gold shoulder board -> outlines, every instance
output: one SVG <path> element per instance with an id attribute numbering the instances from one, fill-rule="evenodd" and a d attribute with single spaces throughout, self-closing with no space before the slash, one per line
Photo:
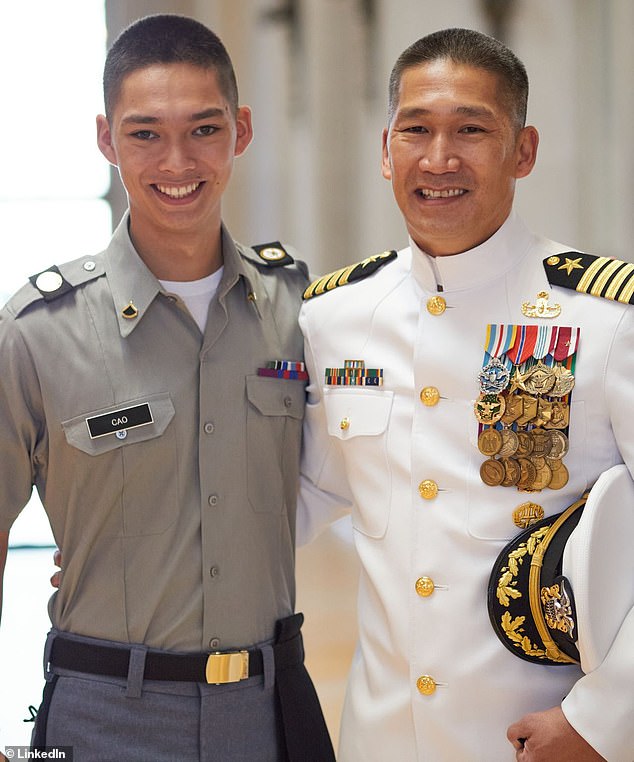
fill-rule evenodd
<path id="1" fill-rule="evenodd" d="M 626 304 L 634 304 L 634 263 L 572 251 L 551 256 L 544 260 L 544 266 L 549 283 Z"/>
<path id="2" fill-rule="evenodd" d="M 384 265 L 397 257 L 397 252 L 393 250 L 391 251 L 386 251 L 380 254 L 369 257 L 359 262 L 340 269 L 323 276 L 311 283 L 304 292 L 303 299 L 306 300 L 332 290 L 336 288 L 365 278 L 371 275 Z"/>

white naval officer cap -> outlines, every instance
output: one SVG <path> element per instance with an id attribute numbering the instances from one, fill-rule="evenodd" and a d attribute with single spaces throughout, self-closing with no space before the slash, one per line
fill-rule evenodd
<path id="1" fill-rule="evenodd" d="M 489 582 L 488 599 L 489 614 L 494 630 L 503 644 L 519 657 L 541 664 L 562 664 L 579 663 L 586 674 L 602 663 L 634 601 L 634 556 L 630 550 L 634 534 L 634 483 L 625 464 L 620 464 L 604 472 L 589 491 L 560 514 L 543 519 L 522 532 L 507 545 L 497 559 Z"/>

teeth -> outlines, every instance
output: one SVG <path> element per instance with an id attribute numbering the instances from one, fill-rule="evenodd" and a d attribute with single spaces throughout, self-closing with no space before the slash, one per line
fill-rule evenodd
<path id="1" fill-rule="evenodd" d="M 191 194 L 200 186 L 199 182 L 195 183 L 192 183 L 185 186 L 177 186 L 179 187 L 172 186 L 156 185 L 157 189 L 162 193 L 172 198 L 179 199 Z"/>
<path id="2" fill-rule="evenodd" d="M 421 194 L 426 198 L 447 198 L 462 195 L 465 191 L 462 189 L 433 190 L 430 189 L 421 189 Z"/>

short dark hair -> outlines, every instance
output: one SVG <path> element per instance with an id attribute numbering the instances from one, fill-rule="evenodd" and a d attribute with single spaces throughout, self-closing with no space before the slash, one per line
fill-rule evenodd
<path id="1" fill-rule="evenodd" d="M 227 50 L 217 35 L 201 23 L 193 19 L 175 14 L 156 14 L 139 19 L 123 30 L 113 43 L 107 55 L 104 69 L 103 84 L 106 115 L 110 119 L 120 93 L 124 78 L 134 71 L 155 64 L 186 63 L 205 69 L 216 70 L 220 89 L 235 115 L 238 107 L 238 90 L 233 66 Z"/>
<path id="2" fill-rule="evenodd" d="M 405 70 L 437 60 L 446 59 L 457 63 L 480 68 L 496 75 L 500 83 L 502 100 L 517 128 L 521 129 L 525 125 L 529 87 L 528 78 L 524 65 L 510 49 L 498 40 L 475 30 L 456 28 L 451 28 L 438 31 L 421 38 L 406 49 L 398 58 L 391 72 L 389 83 L 388 117 L 390 123 L 395 115 L 399 100 L 401 79 Z"/>

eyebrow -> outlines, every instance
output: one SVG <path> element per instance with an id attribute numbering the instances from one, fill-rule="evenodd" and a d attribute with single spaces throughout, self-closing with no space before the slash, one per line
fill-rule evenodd
<path id="1" fill-rule="evenodd" d="M 194 122 L 206 119 L 223 117 L 227 114 L 224 109 L 216 107 L 212 107 L 202 111 L 191 114 L 188 121 Z M 146 124 L 151 125 L 159 123 L 162 120 L 157 117 L 134 113 L 127 116 L 122 119 L 122 124 Z"/>
<path id="2" fill-rule="evenodd" d="M 452 113 L 467 116 L 485 118 L 491 119 L 495 117 L 494 113 L 488 108 L 476 106 L 458 106 L 452 109 Z M 432 115 L 434 110 L 420 107 L 410 107 L 397 112 L 397 116 L 406 119 Z"/>

